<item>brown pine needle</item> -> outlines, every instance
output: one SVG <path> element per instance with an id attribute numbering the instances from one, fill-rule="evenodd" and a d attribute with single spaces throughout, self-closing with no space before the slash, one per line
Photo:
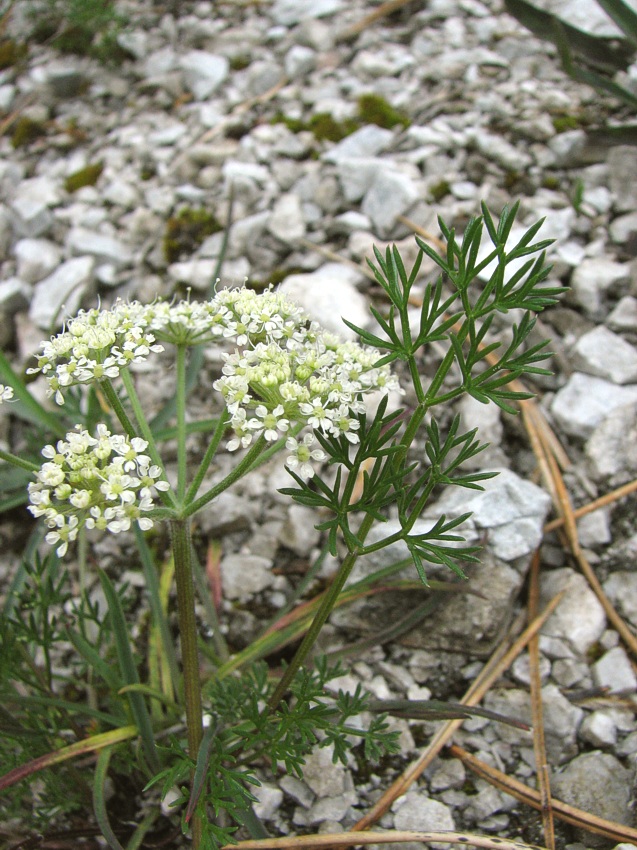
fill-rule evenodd
<path id="1" fill-rule="evenodd" d="M 547 850 L 540 847 L 509 839 L 456 832 L 375 831 L 361 834 L 356 837 L 356 845 L 416 842 L 421 843 L 440 842 L 485 848 L 489 850 Z M 335 833 L 318 835 L 294 836 L 240 841 L 232 845 L 226 845 L 222 850 L 285 850 L 285 848 L 304 848 L 343 847 L 351 843 L 351 835 L 347 833 Z"/>
<path id="2" fill-rule="evenodd" d="M 603 819 L 553 798 L 552 805 L 555 816 L 567 823 L 595 834 L 601 835 L 616 843 L 637 843 L 637 829 Z M 539 810 L 542 804 L 540 793 L 512 777 L 486 764 L 456 744 L 452 744 L 449 749 L 450 754 L 458 758 L 477 775 L 519 800 Z"/>
<path id="3" fill-rule="evenodd" d="M 355 37 L 367 28 L 378 21 L 398 10 L 412 1 L 410 0 L 387 0 L 387 2 L 382 3 L 379 7 L 356 23 L 350 26 L 338 36 L 338 41 L 346 41 Z"/>
<path id="4" fill-rule="evenodd" d="M 530 669 L 530 686 L 534 750 L 540 799 L 544 839 L 547 848 L 554 850 L 555 844 L 554 824 L 548 766 L 545 743 L 541 683 L 539 641 L 536 633 L 530 640 L 528 646 Z M 528 608 L 528 615 L 530 622 L 537 617 L 539 605 L 539 580 L 540 562 L 539 551 L 535 552 L 532 560 L 529 585 Z"/>
<path id="5" fill-rule="evenodd" d="M 351 831 L 359 832 L 368 828 L 387 812 L 395 800 L 406 792 L 438 754 L 455 732 L 463 724 L 464 720 L 451 720 L 444 724 L 418 759 L 387 789 L 379 800 L 366 815 L 355 824 Z M 528 643 L 532 636 L 536 634 L 557 606 L 561 598 L 561 594 L 551 600 L 540 616 L 536 618 L 512 644 L 506 651 L 502 652 L 500 646 L 462 699 L 460 703 L 469 706 L 477 705 L 492 685 L 510 665 Z M 358 843 L 358 835 L 356 841 L 351 843 Z"/>
<path id="6" fill-rule="evenodd" d="M 398 215 L 396 220 L 411 229 L 425 240 L 434 246 L 444 256 L 446 253 L 447 248 L 446 243 L 439 238 L 404 215 Z"/>
<path id="7" fill-rule="evenodd" d="M 573 515 L 576 519 L 613 503 L 629 495 L 637 490 L 637 478 L 633 481 L 621 486 L 591 502 L 572 511 Z M 564 522 L 563 518 L 559 517 L 545 524 L 544 531 L 547 533 L 563 526 Z"/>

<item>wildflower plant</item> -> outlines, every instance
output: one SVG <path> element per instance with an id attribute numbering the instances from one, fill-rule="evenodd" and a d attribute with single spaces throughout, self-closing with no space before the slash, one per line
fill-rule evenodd
<path id="1" fill-rule="evenodd" d="M 483 206 L 483 215 L 469 223 L 462 241 L 441 221 L 448 252 L 443 257 L 418 238 L 419 256 L 408 274 L 395 247 L 377 255 L 373 271 L 390 306 L 373 310 L 377 331 L 353 327 L 362 342 L 344 342 L 322 329 L 284 295 L 271 288 L 260 294 L 246 288 L 217 290 L 210 300 L 151 303 L 117 301 L 111 308 L 82 311 L 61 332 L 44 343 L 30 374 L 44 376 L 50 397 L 61 407 L 97 389 L 108 411 L 108 422 L 77 426 L 43 449 L 40 466 L 0 450 L 0 458 L 30 470 L 29 510 L 46 525 L 46 541 L 62 558 L 75 543 L 85 554 L 87 533 L 134 530 L 158 627 L 174 687 L 161 698 L 185 706 L 187 741 L 158 746 L 156 736 L 165 717 L 147 706 L 130 643 L 126 637 L 121 600 L 103 570 L 100 575 L 134 726 L 127 734 L 141 737 L 149 786 L 159 785 L 165 795 L 178 786 L 183 830 L 192 832 L 195 847 L 216 847 L 231 840 L 233 826 L 217 819 L 222 810 L 235 823 L 254 829 L 251 786 L 258 784 L 253 765 L 264 757 L 301 775 L 304 755 L 319 738 L 344 761 L 353 735 L 363 739 L 370 758 L 395 745 L 381 715 L 365 731 L 349 721 L 367 707 L 365 695 L 326 697 L 325 686 L 338 673 L 319 661 L 314 672 L 302 669 L 358 558 L 404 540 L 422 581 L 427 584 L 426 563 L 441 564 L 464 576 L 463 565 L 477 560 L 477 548 L 465 545 L 457 530 L 467 516 L 441 517 L 428 532 L 414 532 L 415 523 L 441 484 L 477 489 L 492 472 L 462 472 L 462 464 L 483 450 L 474 430 L 461 434 L 457 416 L 444 434 L 431 411 L 466 394 L 508 410 L 528 394 L 507 388 L 511 381 L 525 374 L 548 374 L 538 364 L 548 356 L 544 343 L 528 345 L 534 322 L 531 314 L 553 304 L 563 289 L 547 285 L 543 251 L 550 242 L 532 242 L 542 222 L 533 225 L 511 250 L 507 245 L 517 208 L 505 209 L 497 225 Z M 334 579 L 318 603 L 301 644 L 278 682 L 267 676 L 265 666 L 254 667 L 238 680 L 231 673 L 240 664 L 223 657 L 202 690 L 195 613 L 195 566 L 191 536 L 192 517 L 277 450 L 283 453 L 294 485 L 281 491 L 299 503 L 320 510 L 326 517 L 319 525 L 334 556 L 345 554 Z M 222 372 L 213 385 L 224 405 L 194 474 L 187 474 L 187 360 L 193 347 L 224 344 Z M 175 404 L 176 472 L 166 469 L 159 439 L 139 400 L 133 368 L 170 347 L 175 351 Z M 179 675 L 143 533 L 161 520 L 170 524 L 183 678 Z M 410 302 L 425 254 L 442 270 L 437 281 L 427 284 L 416 321 Z M 520 311 L 507 345 L 487 337 L 495 314 Z M 238 457 L 227 477 L 211 486 L 204 484 L 214 458 L 224 448 Z M 388 392 L 400 390 L 397 371 L 410 382 L 414 403 L 410 410 L 389 410 Z M 372 527 L 397 514 L 401 530 L 371 543 L 365 542 Z M 422 354 L 434 344 L 442 351 L 432 378 L 422 375 Z M 85 634 L 73 635 L 71 642 L 99 667 L 99 654 L 89 648 Z M 94 812 L 108 840 L 110 827 L 98 792 Z M 97 776 L 104 780 L 112 747 L 105 747 L 98 759 Z M 485 227 L 493 249 L 478 263 L 478 251 Z M 510 262 L 535 255 L 509 277 Z M 0 386 L 0 400 L 11 401 L 13 386 Z M 116 688 L 112 671 L 100 667 L 103 677 Z M 375 412 L 365 402 L 381 393 Z"/>

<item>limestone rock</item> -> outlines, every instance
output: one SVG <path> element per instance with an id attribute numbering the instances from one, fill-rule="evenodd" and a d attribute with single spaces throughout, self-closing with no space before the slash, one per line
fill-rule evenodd
<path id="1" fill-rule="evenodd" d="M 555 396 L 551 405 L 551 412 L 559 425 L 567 434 L 584 439 L 589 438 L 595 429 L 613 410 L 637 401 L 637 386 L 619 386 L 603 379 L 574 371 L 565 386 L 561 388 Z"/>
<path id="2" fill-rule="evenodd" d="M 588 374 L 597 376 L 621 385 L 637 382 L 637 350 L 621 337 L 603 326 L 599 326 L 580 337 L 573 350 L 573 356 L 575 368 Z"/>
<path id="3" fill-rule="evenodd" d="M 94 279 L 94 261 L 92 257 L 83 256 L 67 260 L 50 275 L 36 284 L 29 312 L 30 319 L 42 329 L 49 330 L 54 327 L 60 327 L 66 318 L 75 314 L 86 297 L 91 291 Z"/>

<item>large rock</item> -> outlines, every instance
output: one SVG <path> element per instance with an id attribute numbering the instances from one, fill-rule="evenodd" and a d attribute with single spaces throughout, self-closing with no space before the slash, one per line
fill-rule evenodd
<path id="1" fill-rule="evenodd" d="M 69 316 L 75 315 L 86 297 L 93 291 L 95 258 L 83 256 L 71 259 L 62 264 L 50 275 L 35 286 L 29 313 L 30 320 L 43 329 L 50 330 L 55 327 L 60 327 L 65 319 Z"/>
<path id="2" fill-rule="evenodd" d="M 591 751 L 583 754 L 574 759 L 561 771 L 554 774 L 551 780 L 552 793 L 555 798 L 589 813 L 613 822 L 630 825 L 632 821 L 630 808 L 631 786 L 630 772 L 611 754 L 598 751 Z M 607 846 L 606 841 L 602 842 L 588 832 L 580 833 L 588 846 Z"/>
<path id="3" fill-rule="evenodd" d="M 367 301 L 357 289 L 355 284 L 362 279 L 362 275 L 346 266 L 336 263 L 328 263 L 312 273 L 295 274 L 288 276 L 280 286 L 280 291 L 305 309 L 309 316 L 327 330 L 339 335 L 344 339 L 356 339 L 356 334 L 343 323 L 342 318 L 363 327 L 369 324 L 371 318 L 367 306 Z"/>
<path id="4" fill-rule="evenodd" d="M 272 566 L 272 561 L 259 555 L 241 552 L 223 557 L 220 564 L 222 581 L 223 596 L 231 600 L 247 601 L 256 594 L 271 586 L 273 581 Z"/>
<path id="5" fill-rule="evenodd" d="M 606 627 L 606 619 L 604 609 L 584 577 L 569 568 L 563 568 L 543 573 L 541 584 L 541 593 L 543 605 L 559 593 L 564 593 L 558 606 L 542 628 L 542 633 L 554 639 L 559 638 L 567 642 L 575 653 L 584 656 L 590 647 L 598 641 Z"/>
<path id="6" fill-rule="evenodd" d="M 67 243 L 72 252 L 79 255 L 91 255 L 99 262 L 107 262 L 119 267 L 129 265 L 132 260 L 132 252 L 126 244 L 116 237 L 100 233 L 81 227 L 71 229 L 67 238 Z"/>
<path id="7" fill-rule="evenodd" d="M 229 68 L 229 63 L 226 57 L 213 54 L 198 50 L 192 50 L 184 55 L 179 62 L 183 71 L 185 84 L 196 100 L 205 100 L 218 89 L 228 76 Z"/>
<path id="8" fill-rule="evenodd" d="M 576 301 L 584 310 L 587 315 L 594 319 L 603 318 L 603 307 L 606 294 L 630 279 L 630 268 L 628 264 L 619 263 L 604 257 L 591 257 L 583 260 L 573 271 L 570 282 L 573 295 Z"/>
<path id="9" fill-rule="evenodd" d="M 619 145 L 611 148 L 608 155 L 609 177 L 610 188 L 615 197 L 615 209 L 619 212 L 633 212 L 637 207 L 637 187 L 634 178 L 637 168 L 637 150 L 631 145 Z"/>
<path id="10" fill-rule="evenodd" d="M 339 142 L 323 155 L 323 159 L 328 162 L 337 163 L 342 160 L 358 159 L 369 157 L 374 157 L 386 149 L 391 143 L 394 137 L 392 131 L 379 127 L 373 124 L 369 124 L 362 127 Z"/>
<path id="11" fill-rule="evenodd" d="M 588 374 L 603 378 L 617 384 L 627 384 L 637 382 L 637 350 L 620 336 L 614 333 L 604 326 L 599 326 L 580 337 L 573 350 L 573 359 L 575 368 Z"/>
<path id="12" fill-rule="evenodd" d="M 389 236 L 396 226 L 396 220 L 399 215 L 404 215 L 420 199 L 420 191 L 418 185 L 409 174 L 387 168 L 379 171 L 365 195 L 362 202 L 361 211 L 370 218 L 379 236 L 385 238 Z"/>
<path id="13" fill-rule="evenodd" d="M 431 799 L 426 793 L 413 790 L 408 792 L 405 796 L 398 799 L 392 808 L 395 812 L 394 817 L 394 826 L 396 830 L 421 831 L 452 831 L 456 828 L 451 810 L 441 802 Z"/>
<path id="14" fill-rule="evenodd" d="M 556 394 L 551 405 L 551 412 L 558 424 L 567 434 L 584 439 L 589 438 L 595 429 L 613 410 L 637 401 L 637 385 L 620 386 L 603 379 L 574 371 L 566 384 Z"/>
<path id="15" fill-rule="evenodd" d="M 288 27 L 298 24 L 304 20 L 328 16 L 340 11 L 343 7 L 343 0 L 276 0 L 271 8 L 270 13 L 276 24 Z"/>
<path id="16" fill-rule="evenodd" d="M 19 240 L 14 248 L 17 264 L 17 274 L 20 279 L 31 284 L 36 283 L 53 272 L 60 262 L 61 258 L 61 251 L 55 243 L 45 239 L 28 238 Z"/>
<path id="17" fill-rule="evenodd" d="M 596 427 L 585 446 L 589 474 L 596 481 L 610 480 L 613 486 L 628 482 L 637 474 L 637 401 L 614 409 Z"/>
<path id="18" fill-rule="evenodd" d="M 49 230 L 53 223 L 53 216 L 51 208 L 60 202 L 61 197 L 59 189 L 56 183 L 47 177 L 39 177 L 25 180 L 16 188 L 14 197 L 10 204 L 10 209 L 13 215 L 13 221 L 16 232 L 21 236 L 33 238 L 41 236 Z"/>

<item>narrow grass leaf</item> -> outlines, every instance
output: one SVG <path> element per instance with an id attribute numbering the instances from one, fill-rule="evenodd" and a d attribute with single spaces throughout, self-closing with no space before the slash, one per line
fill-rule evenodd
<path id="1" fill-rule="evenodd" d="M 123 727 L 99 734 L 46 754 L 17 767 L 0 777 L 0 792 L 20 781 L 44 769 L 81 755 L 85 755 L 135 737 L 139 734 L 136 726 L 128 725 Z"/>
<path id="2" fill-rule="evenodd" d="M 98 573 L 109 607 L 109 614 L 114 635 L 121 676 L 125 684 L 140 684 L 138 672 L 135 664 L 127 627 L 120 601 L 112 583 L 104 571 L 99 568 Z M 128 697 L 133 717 L 139 730 L 145 755 L 152 770 L 157 773 L 159 769 L 159 761 L 156 750 L 151 720 L 149 713 L 142 695 L 136 692 L 131 692 Z"/>
<path id="3" fill-rule="evenodd" d="M 153 555 L 139 526 L 136 522 L 133 528 L 145 578 L 145 584 L 148 595 L 153 621 L 153 631 L 155 639 L 155 645 L 159 644 L 158 651 L 160 655 L 160 662 L 168 669 L 171 683 L 170 692 L 166 691 L 166 696 L 173 697 L 179 692 L 181 678 L 176 654 L 165 611 L 165 605 L 162 599 L 161 581 L 158 575 L 158 570 Z"/>
<path id="4" fill-rule="evenodd" d="M 99 754 L 95 771 L 93 785 L 93 808 L 96 820 L 99 826 L 103 836 L 111 850 L 124 850 L 117 838 L 111 826 L 106 809 L 105 788 L 112 748 L 107 746 Z"/>

